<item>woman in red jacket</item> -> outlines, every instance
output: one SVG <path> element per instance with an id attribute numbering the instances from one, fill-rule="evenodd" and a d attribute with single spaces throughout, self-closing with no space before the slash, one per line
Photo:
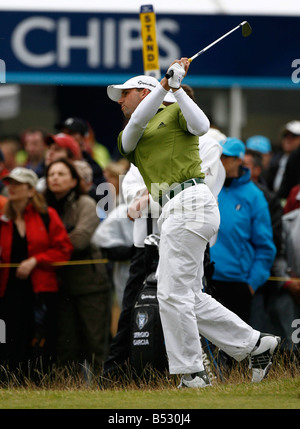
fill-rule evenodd
<path id="1" fill-rule="evenodd" d="M 56 301 L 58 289 L 58 283 L 54 263 L 69 261 L 73 248 L 64 226 L 55 210 L 47 206 L 42 195 L 36 191 L 37 175 L 30 169 L 16 167 L 3 180 L 7 187 L 8 199 L 4 212 L 0 219 L 0 319 L 4 320 L 6 328 L 6 343 L 0 345 L 0 364 L 8 365 L 9 370 L 18 367 L 27 367 L 28 359 L 44 356 L 46 362 L 55 355 L 56 330 Z"/>

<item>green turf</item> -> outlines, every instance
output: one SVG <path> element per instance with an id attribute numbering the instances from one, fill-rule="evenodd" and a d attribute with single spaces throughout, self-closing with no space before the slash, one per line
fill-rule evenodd
<path id="1" fill-rule="evenodd" d="M 245 382 L 238 384 L 222 383 L 203 389 L 176 389 L 176 387 L 158 388 L 151 389 L 147 388 L 101 390 L 96 388 L 78 389 L 59 389 L 61 390 L 34 388 L 0 388 L 0 409 L 121 409 L 150 409 L 154 410 L 181 409 L 292 409 L 300 409 L 300 377 L 288 377 L 277 379 L 266 380 L 257 384 Z"/>

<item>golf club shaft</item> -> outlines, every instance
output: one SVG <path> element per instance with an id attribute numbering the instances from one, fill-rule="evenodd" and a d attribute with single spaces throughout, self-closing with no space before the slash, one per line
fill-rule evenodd
<path id="1" fill-rule="evenodd" d="M 239 28 L 244 25 L 245 22 L 243 22 L 216 40 L 201 50 L 190 58 L 189 59 L 190 64 L 195 58 L 196 58 L 216 44 L 235 31 Z"/>
<path id="2" fill-rule="evenodd" d="M 196 58 L 216 44 L 235 31 L 239 28 L 246 24 L 248 24 L 247 21 L 243 21 L 243 22 L 213 42 L 201 50 L 191 57 L 190 56 L 189 61 L 190 63 Z M 168 80 L 174 73 L 172 70 L 168 73 L 167 72 L 165 76 Z"/>

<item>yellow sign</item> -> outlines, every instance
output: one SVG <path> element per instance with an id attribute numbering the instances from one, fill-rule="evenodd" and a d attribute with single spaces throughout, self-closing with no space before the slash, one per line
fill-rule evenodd
<path id="1" fill-rule="evenodd" d="M 159 62 L 159 53 L 156 35 L 156 17 L 152 5 L 145 5 L 141 6 L 140 13 L 141 31 L 143 46 L 143 58 L 144 74 L 155 77 L 159 80 L 161 76 Z"/>

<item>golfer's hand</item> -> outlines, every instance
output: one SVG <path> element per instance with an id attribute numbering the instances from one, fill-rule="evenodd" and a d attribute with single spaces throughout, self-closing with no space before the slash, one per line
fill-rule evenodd
<path id="1" fill-rule="evenodd" d="M 162 79 L 161 83 L 164 88 L 168 90 L 171 88 L 174 89 L 179 89 L 181 85 L 181 83 L 183 79 L 186 75 L 190 65 L 190 63 L 187 57 L 183 57 L 179 60 L 176 60 L 172 63 L 167 72 L 165 78 Z"/>
<path id="2" fill-rule="evenodd" d="M 168 69 L 167 74 L 171 76 L 168 80 L 168 83 L 171 89 L 176 89 L 180 88 L 181 84 L 182 81 L 186 73 L 184 67 L 179 64 L 180 63 L 175 63 Z"/>
<path id="3" fill-rule="evenodd" d="M 37 260 L 33 257 L 31 257 L 21 262 L 19 266 L 16 271 L 16 277 L 20 279 L 24 279 L 28 278 L 28 277 L 37 264 Z"/>

